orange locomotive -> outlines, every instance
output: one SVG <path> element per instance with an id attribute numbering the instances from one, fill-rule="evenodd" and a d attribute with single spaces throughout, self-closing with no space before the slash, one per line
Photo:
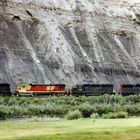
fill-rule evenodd
<path id="1" fill-rule="evenodd" d="M 21 84 L 21 85 L 17 87 L 16 91 L 17 95 L 21 96 L 22 95 L 27 96 L 27 95 L 31 96 L 44 95 L 63 95 L 67 94 L 67 92 L 65 84 L 60 84 L 50 85 L 52 84 L 48 85 L 38 85 L 34 84 L 36 85 L 32 84 L 27 85 L 25 84 Z"/>

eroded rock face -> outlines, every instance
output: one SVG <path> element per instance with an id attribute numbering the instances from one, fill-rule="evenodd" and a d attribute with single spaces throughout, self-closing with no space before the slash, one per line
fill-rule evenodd
<path id="1" fill-rule="evenodd" d="M 14 89 L 16 85 L 23 82 L 30 83 L 64 83 L 70 86 L 80 83 L 109 83 L 119 84 L 126 83 L 131 83 L 135 84 L 140 83 L 140 4 L 139 0 L 61 0 L 1 0 L 0 3 L 0 74 L 1 82 L 10 82 L 13 89 Z"/>

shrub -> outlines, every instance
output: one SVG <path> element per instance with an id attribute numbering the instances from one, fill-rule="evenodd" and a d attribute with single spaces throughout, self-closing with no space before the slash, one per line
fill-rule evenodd
<path id="1" fill-rule="evenodd" d="M 96 105 L 96 109 L 98 114 L 100 115 L 110 113 L 108 112 L 113 112 L 114 107 L 110 104 L 98 104 L 100 105 Z"/>
<path id="2" fill-rule="evenodd" d="M 10 108 L 9 115 L 12 117 L 20 117 L 26 115 L 28 115 L 30 113 L 28 112 L 26 107 L 24 107 L 17 105 L 13 105 L 15 106 L 10 106 L 9 110 Z"/>
<path id="3" fill-rule="evenodd" d="M 56 104 L 47 106 L 44 108 L 46 112 L 46 115 L 55 116 L 61 117 L 65 115 L 68 111 L 68 110 L 67 106 L 63 105 L 54 105 Z"/>
<path id="4" fill-rule="evenodd" d="M 38 116 L 46 113 L 45 111 L 45 107 L 40 105 L 32 104 L 27 107 L 28 115 L 34 116 Z"/>
<path id="5" fill-rule="evenodd" d="M 109 98 L 109 103 L 114 105 L 115 104 L 120 104 L 121 105 L 124 101 L 124 100 L 123 96 L 122 96 L 118 94 L 114 94 L 116 95 L 111 95 Z"/>
<path id="6" fill-rule="evenodd" d="M 1 107 L 0 108 L 0 119 L 6 119 L 6 118 L 8 115 L 8 110 L 5 109 L 7 108 Z"/>
<path id="7" fill-rule="evenodd" d="M 15 117 L 20 116 L 18 117 L 29 116 L 45 116 L 43 115 L 52 116 L 63 117 L 67 114 L 69 110 L 79 110 L 81 113 L 83 117 L 90 117 L 92 113 L 96 113 L 102 116 L 102 114 L 107 114 L 111 112 L 128 112 L 128 114 L 133 116 L 140 115 L 140 96 L 135 95 L 127 96 L 116 95 L 118 94 L 114 95 L 110 95 L 94 96 L 87 97 L 83 96 L 79 97 L 69 96 L 55 97 L 57 96 L 43 98 L 15 97 L 0 97 L 0 117 L 3 118 L 11 117 Z"/>
<path id="8" fill-rule="evenodd" d="M 127 118 L 128 117 L 128 113 L 126 112 L 111 112 L 107 114 L 103 114 L 102 117 L 102 118 L 109 119 L 122 118 Z"/>
<path id="9" fill-rule="evenodd" d="M 125 105 L 123 106 L 125 111 L 128 112 L 129 115 L 140 115 L 140 104 L 136 104 L 132 105 Z"/>
<path id="10" fill-rule="evenodd" d="M 110 94 L 109 96 L 109 94 L 105 94 L 103 95 L 98 97 L 98 103 L 101 104 L 108 103 L 109 101 Z"/>
<path id="11" fill-rule="evenodd" d="M 93 112 L 92 106 L 90 104 L 86 103 L 83 104 L 78 106 L 79 111 L 81 112 L 83 117 L 90 117 L 90 116 Z"/>
<path id="12" fill-rule="evenodd" d="M 131 96 L 126 96 L 125 98 L 126 102 L 133 104 L 138 103 L 140 103 L 140 96 L 134 95 L 129 95 Z"/>
<path id="13" fill-rule="evenodd" d="M 78 110 L 74 110 L 76 111 L 69 111 L 68 114 L 64 117 L 68 120 L 70 120 L 82 118 L 82 115 L 80 111 Z"/>
<path id="14" fill-rule="evenodd" d="M 122 106 L 118 104 L 117 104 L 113 106 L 113 112 L 118 112 L 125 111 L 123 107 L 124 106 Z"/>
<path id="15" fill-rule="evenodd" d="M 100 117 L 98 113 L 92 113 L 90 117 L 91 118 L 96 119 L 94 118 L 99 118 Z"/>

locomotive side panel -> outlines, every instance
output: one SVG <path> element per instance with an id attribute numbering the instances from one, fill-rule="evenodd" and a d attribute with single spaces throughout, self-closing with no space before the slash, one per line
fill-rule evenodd
<path id="1" fill-rule="evenodd" d="M 123 95 L 127 95 L 140 94 L 140 85 L 122 85 L 121 90 L 120 94 L 121 93 Z"/>
<path id="2" fill-rule="evenodd" d="M 140 85 L 138 83 L 135 87 L 135 92 L 133 93 L 140 94 Z"/>
<path id="3" fill-rule="evenodd" d="M 65 94 L 66 92 L 66 90 L 65 85 L 35 85 L 29 84 L 31 85 L 22 85 L 17 88 L 18 90 L 17 89 L 18 94 L 23 95 L 43 95 L 58 94 Z"/>
<path id="4" fill-rule="evenodd" d="M 76 86 L 72 87 L 71 94 L 71 95 L 76 96 L 80 96 L 85 95 L 83 87 L 83 85 L 81 85 L 77 84 Z"/>
<path id="5" fill-rule="evenodd" d="M 102 87 L 102 91 L 101 89 L 102 94 L 106 93 L 107 94 L 112 94 L 113 92 L 113 85 L 109 84 L 111 85 L 105 84 L 107 85 L 101 85 Z"/>
<path id="6" fill-rule="evenodd" d="M 29 92 L 45 92 L 46 90 L 46 86 L 44 85 L 30 85 L 26 87 L 28 93 Z"/>
<path id="7" fill-rule="evenodd" d="M 100 95 L 105 93 L 109 93 L 109 94 L 113 93 L 113 85 L 104 84 L 100 85 L 102 84 L 98 84 L 94 85 L 84 85 L 85 89 L 84 87 L 86 95 Z"/>
<path id="8" fill-rule="evenodd" d="M 91 95 L 100 95 L 101 91 L 101 85 L 95 85 L 87 84 L 85 86 L 84 84 L 84 89 L 85 95 L 88 95 L 86 96 Z"/>
<path id="9" fill-rule="evenodd" d="M 105 93 L 109 93 L 109 94 L 113 93 L 113 85 L 105 84 L 107 85 L 103 84 L 105 85 L 97 84 L 85 84 L 83 85 L 76 85 L 76 87 L 73 87 L 72 90 L 72 95 L 86 95 L 87 96 L 100 95 Z"/>

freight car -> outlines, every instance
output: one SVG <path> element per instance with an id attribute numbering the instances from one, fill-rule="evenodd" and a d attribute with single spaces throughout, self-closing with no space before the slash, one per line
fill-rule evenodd
<path id="1" fill-rule="evenodd" d="M 113 85 L 111 84 L 84 84 L 82 85 L 76 85 L 76 86 L 72 88 L 72 92 L 71 94 L 75 96 L 85 95 L 86 96 L 92 96 L 96 95 L 98 96 L 106 93 L 109 94 L 113 94 Z"/>
<path id="2" fill-rule="evenodd" d="M 27 85 L 29 84 L 21 84 L 21 85 L 17 87 L 16 92 L 18 96 L 22 96 L 22 95 L 26 96 L 30 95 L 28 96 L 35 96 L 50 95 L 65 95 L 67 93 L 66 90 L 66 86 L 63 84 L 55 84 L 51 85 L 53 84 L 47 85 L 43 85 L 31 84 Z"/>
<path id="3" fill-rule="evenodd" d="M 0 86 L 0 96 L 11 96 L 10 85 L 11 84 L 5 83 L 1 83 Z"/>
<path id="4" fill-rule="evenodd" d="M 125 85 L 120 85 L 120 92 L 123 96 L 130 95 L 139 94 L 140 96 L 140 85 L 139 84 L 135 85 L 129 84 L 123 84 Z"/>

